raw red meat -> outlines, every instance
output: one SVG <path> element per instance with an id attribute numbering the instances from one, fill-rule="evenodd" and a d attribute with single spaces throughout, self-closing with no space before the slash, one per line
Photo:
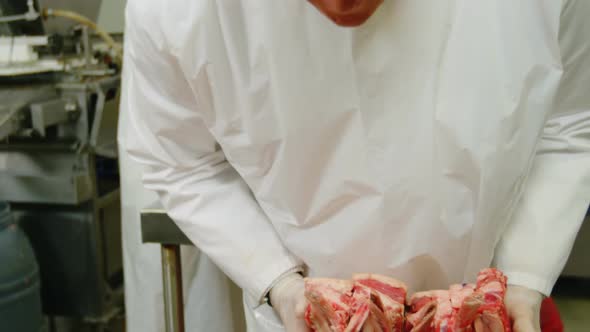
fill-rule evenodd
<path id="1" fill-rule="evenodd" d="M 419 292 L 411 296 L 409 303 L 410 307 L 407 316 L 406 331 L 419 331 L 423 332 L 432 331 L 440 331 L 446 328 L 453 313 L 453 308 L 451 302 L 449 291 L 435 290 L 433 291 Z"/>
<path id="2" fill-rule="evenodd" d="M 404 309 L 407 290 L 405 285 L 401 282 L 392 278 L 371 274 L 355 274 L 352 279 L 357 283 L 370 288 L 372 304 L 369 317 L 363 328 L 363 332 L 377 331 L 398 332 L 402 332 L 404 323 Z"/>
<path id="3" fill-rule="evenodd" d="M 306 312 L 306 322 L 313 331 L 320 332 L 403 332 L 512 332 L 504 304 L 504 298 L 506 290 L 506 277 L 497 269 L 484 269 L 479 273 L 476 284 L 451 285 L 448 290 L 436 290 L 416 293 L 410 297 L 406 311 L 406 286 L 399 281 L 385 276 L 369 274 L 355 274 L 351 280 L 327 279 L 306 279 L 306 297 L 310 303 Z"/>
<path id="4" fill-rule="evenodd" d="M 475 321 L 475 331 L 480 332 L 486 331 L 497 332 L 511 332 L 511 327 L 504 303 L 504 299 L 506 291 L 507 278 L 499 270 L 493 269 L 484 269 L 479 274 L 477 280 L 477 286 L 476 291 L 483 294 L 484 303 L 479 309 L 480 315 Z"/>
<path id="5" fill-rule="evenodd" d="M 352 281 L 335 279 L 306 279 L 306 297 L 310 303 L 306 312 L 306 322 L 313 331 L 325 331 L 402 332 L 404 317 L 404 308 L 406 293 L 406 288 L 404 284 L 394 279 L 382 276 L 366 274 L 359 274 L 354 276 Z"/>
<path id="6" fill-rule="evenodd" d="M 452 285 L 449 290 L 440 290 L 416 293 L 409 300 L 410 309 L 406 317 L 406 331 L 415 332 L 452 332 L 459 331 L 472 332 L 511 332 L 510 324 L 503 301 L 506 289 L 506 278 L 500 271 L 493 269 L 484 269 L 479 273 L 476 285 L 467 284 L 461 285 Z"/>
<path id="7" fill-rule="evenodd" d="M 308 326 L 315 331 L 354 332 L 360 331 L 369 314 L 370 296 L 370 291 L 368 288 L 355 286 L 354 281 L 334 279 L 306 279 L 305 284 L 305 295 L 309 303 L 305 316 Z"/>

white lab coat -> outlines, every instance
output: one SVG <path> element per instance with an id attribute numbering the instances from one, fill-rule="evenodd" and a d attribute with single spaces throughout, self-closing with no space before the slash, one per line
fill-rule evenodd
<path id="1" fill-rule="evenodd" d="M 248 295 L 255 308 L 275 281 L 286 273 L 304 267 L 308 276 L 347 277 L 358 271 L 391 275 L 407 282 L 410 292 L 447 286 L 451 282 L 472 281 L 480 269 L 494 263 L 506 273 L 510 281 L 549 294 L 563 266 L 590 199 L 590 42 L 588 25 L 579 24 L 590 14 L 587 1 L 525 0 L 521 1 L 421 0 L 386 1 L 365 25 L 352 29 L 335 26 L 305 0 L 180 0 L 171 2 L 131 0 L 127 10 L 126 60 L 131 124 L 126 134 L 129 153 L 144 169 L 144 185 L 158 193 L 166 209 L 192 241 L 211 257 Z M 572 23 L 560 29 L 560 21 Z"/>
<path id="2" fill-rule="evenodd" d="M 160 247 L 156 244 L 143 244 L 141 240 L 140 210 L 157 201 L 157 195 L 145 189 L 141 182 L 141 167 L 132 160 L 125 149 L 119 148 L 119 160 L 121 184 L 121 206 L 126 319 L 127 332 L 164 332 L 164 312 Z M 201 254 L 195 247 L 181 246 L 181 252 L 185 301 L 185 318 L 188 331 L 211 331 L 230 332 L 237 331 L 231 306 L 230 282 L 223 272 L 206 256 Z M 128 116 L 128 99 L 125 73 L 124 78 L 119 127 L 120 134 L 126 132 L 129 125 Z M 125 145 L 125 136 L 121 135 L 119 145 Z"/>

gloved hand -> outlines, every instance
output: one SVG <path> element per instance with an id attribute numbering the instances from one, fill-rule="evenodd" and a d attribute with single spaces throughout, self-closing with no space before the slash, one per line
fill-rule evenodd
<path id="1" fill-rule="evenodd" d="M 522 286 L 510 285 L 507 288 L 505 299 L 505 303 L 509 316 L 513 322 L 513 332 L 541 332 L 540 323 L 540 311 L 543 298 L 542 294 L 534 290 Z"/>
<path id="2" fill-rule="evenodd" d="M 287 332 L 308 332 L 309 330 L 306 325 L 304 317 L 306 308 L 308 303 L 304 295 L 305 290 L 303 277 L 297 273 L 293 273 L 282 278 L 270 291 L 270 301 L 274 309 L 278 314 Z"/>

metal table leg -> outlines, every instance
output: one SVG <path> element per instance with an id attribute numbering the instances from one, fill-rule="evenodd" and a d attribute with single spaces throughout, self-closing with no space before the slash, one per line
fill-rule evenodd
<path id="1" fill-rule="evenodd" d="M 162 262 L 163 284 L 164 299 L 165 321 L 166 332 L 185 332 L 184 317 L 184 312 L 180 253 L 180 245 L 163 245 L 161 246 Z"/>

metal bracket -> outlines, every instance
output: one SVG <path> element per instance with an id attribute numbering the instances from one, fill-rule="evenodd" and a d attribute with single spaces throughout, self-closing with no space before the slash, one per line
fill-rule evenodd
<path id="1" fill-rule="evenodd" d="M 106 100 L 106 96 L 104 92 L 100 86 L 95 86 L 94 89 L 97 95 L 97 97 L 95 109 L 95 113 L 93 123 L 90 134 L 90 138 L 89 142 L 91 146 L 95 147 L 97 144 L 99 134 L 101 127 L 103 115 L 103 112 Z"/>
<path id="2" fill-rule="evenodd" d="M 117 155 L 116 140 L 104 142 L 104 131 L 113 126 L 116 128 L 117 118 L 117 114 L 113 114 L 111 108 L 107 109 L 113 101 L 107 99 L 107 95 L 103 86 L 95 85 L 94 90 L 97 96 L 95 107 L 95 112 L 89 139 L 89 144 L 97 154 L 115 159 Z"/>
<path id="3" fill-rule="evenodd" d="M 31 107 L 31 120 L 33 129 L 43 137 L 46 137 L 46 128 L 58 124 L 67 122 L 74 119 L 78 113 L 78 108 L 75 102 L 58 99 L 45 102 L 32 104 Z"/>

